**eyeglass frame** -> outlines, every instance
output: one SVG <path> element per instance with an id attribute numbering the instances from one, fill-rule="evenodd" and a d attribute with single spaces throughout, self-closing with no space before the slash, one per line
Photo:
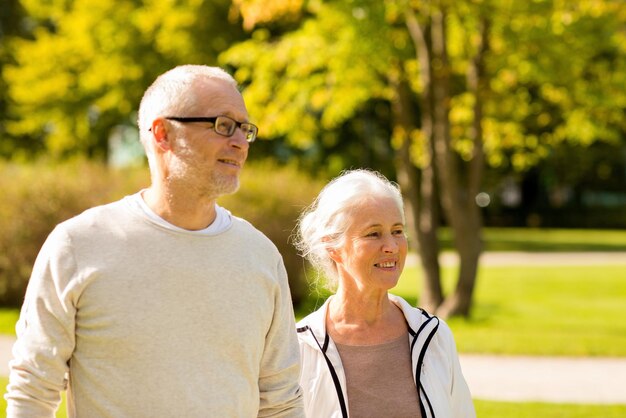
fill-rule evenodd
<path id="1" fill-rule="evenodd" d="M 219 115 L 214 117 L 185 117 L 167 116 L 163 119 L 171 120 L 182 123 L 190 123 L 207 122 L 213 124 L 213 130 L 219 135 L 226 137 L 232 137 L 234 134 L 237 128 L 239 128 L 246 133 L 246 141 L 250 143 L 254 142 L 258 135 L 258 127 L 250 122 L 240 122 L 228 116 L 223 115 Z M 235 127 L 230 134 L 226 134 L 217 131 L 216 126 L 218 126 L 217 122 L 218 118 L 225 118 L 233 122 Z M 248 139 L 248 134 L 252 132 L 253 134 L 252 139 Z M 242 129 L 247 126 L 250 129 Z"/>

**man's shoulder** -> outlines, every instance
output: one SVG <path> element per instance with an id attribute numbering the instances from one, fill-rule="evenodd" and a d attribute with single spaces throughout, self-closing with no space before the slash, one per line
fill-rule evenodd
<path id="1" fill-rule="evenodd" d="M 259 229 L 249 221 L 243 218 L 233 215 L 232 214 L 233 227 L 236 231 L 236 232 L 245 234 L 251 238 L 256 239 L 263 241 L 267 241 L 271 242 L 267 235 Z"/>
<path id="2" fill-rule="evenodd" d="M 82 231 L 103 225 L 107 225 L 111 223 L 120 223 L 129 211 L 121 199 L 117 201 L 108 203 L 89 208 L 78 214 L 60 223 L 56 228 L 70 232 L 78 232 Z"/>

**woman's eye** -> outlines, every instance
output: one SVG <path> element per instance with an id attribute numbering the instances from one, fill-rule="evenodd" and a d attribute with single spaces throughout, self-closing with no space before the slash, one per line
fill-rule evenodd
<path id="1" fill-rule="evenodd" d="M 379 235 L 379 233 L 377 232 L 371 232 L 367 234 L 366 237 L 378 237 Z"/>
<path id="2" fill-rule="evenodd" d="M 402 230 L 395 230 L 391 233 L 394 235 L 403 235 L 404 233 L 404 231 Z"/>

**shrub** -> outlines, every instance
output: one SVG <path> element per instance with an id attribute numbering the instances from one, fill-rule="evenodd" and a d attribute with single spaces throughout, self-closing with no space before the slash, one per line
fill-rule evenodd
<path id="1" fill-rule="evenodd" d="M 21 306 L 25 289 L 36 256 L 46 238 L 56 224 L 73 216 L 90 207 L 117 199 L 148 184 L 147 169 L 119 170 L 110 169 L 103 165 L 82 160 L 77 160 L 61 164 L 48 164 L 43 161 L 27 165 L 19 165 L 11 163 L 0 163 L 0 187 L 3 197 L 0 201 L 0 291 L 0 305 L 9 306 Z"/>
<path id="2" fill-rule="evenodd" d="M 0 306 L 20 306 L 35 258 L 47 236 L 58 223 L 80 213 L 89 207 L 114 201 L 149 185 L 149 173 L 147 167 L 127 169 L 113 169 L 102 164 L 83 160 L 50 165 L 44 161 L 26 165 L 0 162 L 0 188 L 2 195 L 0 202 L 0 295 Z M 312 201 L 320 187 L 293 168 L 283 168 L 266 163 L 247 166 L 242 177 L 242 188 L 236 194 L 224 197 L 219 201 L 234 214 L 247 219 L 274 241 L 283 255 L 290 279 L 294 303 L 298 303 L 306 291 L 302 259 L 298 256 L 288 240 L 300 210 Z"/>

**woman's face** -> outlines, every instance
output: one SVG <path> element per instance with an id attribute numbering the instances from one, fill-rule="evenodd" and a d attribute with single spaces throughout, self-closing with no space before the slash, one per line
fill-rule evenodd
<path id="1" fill-rule="evenodd" d="M 336 262 L 341 286 L 351 286 L 355 285 L 362 290 L 374 290 L 378 289 L 386 291 L 396 285 L 404 266 L 407 253 L 407 239 L 405 235 L 402 215 L 394 200 L 389 198 L 373 198 L 365 200 L 353 210 L 350 218 L 351 222 L 345 234 L 345 245 L 330 252 L 331 257 Z"/>

